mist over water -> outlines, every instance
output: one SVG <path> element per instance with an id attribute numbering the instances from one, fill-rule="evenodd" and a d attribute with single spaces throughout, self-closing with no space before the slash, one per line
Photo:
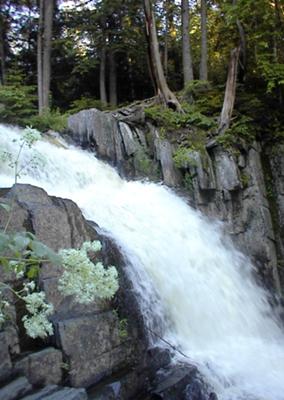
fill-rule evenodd
<path id="1" fill-rule="evenodd" d="M 96 159 L 95 155 L 73 147 L 63 148 L 42 140 L 32 149 L 26 149 L 22 156 L 22 163 L 28 162 L 33 150 L 39 153 L 44 165 L 37 169 L 28 168 L 18 183 L 29 183 L 43 188 L 50 194 L 74 200 L 82 210 L 86 218 L 94 221 L 119 243 L 131 264 L 128 269 L 135 288 L 139 294 L 141 306 L 148 327 L 157 329 L 157 320 L 165 338 L 178 347 L 196 363 L 212 385 L 221 400 L 284 400 L 284 335 L 277 322 L 268 303 L 265 291 L 253 282 L 250 261 L 239 253 L 222 235 L 218 224 L 210 223 L 198 212 L 189 207 L 184 201 L 164 186 L 145 182 L 128 182 L 120 178 L 115 169 Z M 0 125 L 0 150 L 14 153 L 17 149 L 13 140 L 19 136 L 19 130 Z M 13 184 L 13 172 L 3 161 L 0 165 L 0 187 L 7 187 Z"/>

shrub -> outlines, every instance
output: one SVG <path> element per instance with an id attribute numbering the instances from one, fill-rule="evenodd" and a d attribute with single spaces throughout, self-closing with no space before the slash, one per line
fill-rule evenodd
<path id="1" fill-rule="evenodd" d="M 85 109 L 95 108 L 102 111 L 108 109 L 109 107 L 105 104 L 99 100 L 89 97 L 80 97 L 82 98 L 76 100 L 71 103 L 71 107 L 68 111 L 72 114 L 73 114 Z"/>
<path id="2" fill-rule="evenodd" d="M 66 128 L 67 124 L 67 119 L 68 115 L 66 114 L 61 114 L 59 110 L 55 110 L 53 111 L 47 111 L 41 115 L 36 115 L 29 118 L 28 121 L 29 125 L 39 130 L 40 131 L 45 132 L 49 130 L 50 129 L 57 132 L 61 132 Z"/>
<path id="3" fill-rule="evenodd" d="M 17 124 L 23 126 L 28 124 L 30 116 L 36 114 L 36 104 L 35 87 L 31 86 L 11 85 L 4 85 L 0 87 L 0 118 L 1 122 Z"/>

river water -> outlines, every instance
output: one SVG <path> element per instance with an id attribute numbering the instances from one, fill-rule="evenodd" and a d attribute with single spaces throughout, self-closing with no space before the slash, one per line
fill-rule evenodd
<path id="1" fill-rule="evenodd" d="M 238 252 L 221 232 L 220 224 L 210 222 L 198 212 L 187 205 L 184 200 L 162 185 L 146 182 L 122 180 L 112 167 L 97 159 L 94 154 L 74 147 L 61 147 L 41 140 L 31 149 L 25 149 L 19 161 L 25 168 L 19 182 L 32 184 L 42 187 L 50 194 L 74 200 L 82 210 L 86 218 L 94 221 L 110 236 L 118 242 L 130 262 L 128 269 L 138 295 L 145 322 L 152 329 L 157 329 L 168 340 L 191 358 L 212 385 L 221 400 L 284 400 L 284 336 L 269 305 L 265 291 L 256 284 L 252 277 L 253 267 L 248 259 Z M 0 125 L 0 150 L 15 154 L 18 146 L 13 140 L 19 138 L 20 129 Z M 14 183 L 13 170 L 2 160 L 0 167 L 0 187 L 8 187 Z M 29 162 L 36 152 L 39 161 L 37 168 L 32 168 Z"/>

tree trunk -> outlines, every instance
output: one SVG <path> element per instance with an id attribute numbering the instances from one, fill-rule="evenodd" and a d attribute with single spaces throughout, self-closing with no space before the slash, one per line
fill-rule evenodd
<path id="1" fill-rule="evenodd" d="M 165 27 L 164 44 L 164 67 L 165 77 L 167 77 L 168 73 L 168 53 L 169 39 L 168 41 L 169 28 L 168 9 L 168 0 L 165 1 L 166 17 Z"/>
<path id="2" fill-rule="evenodd" d="M 116 67 L 115 54 L 111 49 L 109 52 L 109 90 L 110 104 L 114 106 L 118 105 L 117 104 L 117 74 Z"/>
<path id="3" fill-rule="evenodd" d="M 222 134 L 229 128 L 235 101 L 236 91 L 237 78 L 239 57 L 240 53 L 240 47 L 232 49 L 230 59 L 227 79 L 224 100 L 220 120 L 218 131 L 219 134 Z"/>
<path id="4" fill-rule="evenodd" d="M 168 86 L 165 77 L 160 56 L 154 15 L 152 8 L 151 0 L 144 0 L 144 6 L 146 25 L 146 33 L 149 46 L 151 62 L 152 72 L 158 91 L 158 94 L 163 102 L 168 106 L 179 111 L 182 111 L 181 107 L 175 95 L 171 91 Z"/>
<path id="5" fill-rule="evenodd" d="M 183 70 L 184 86 L 190 81 L 194 79 L 191 53 L 191 49 L 189 33 L 189 0 L 182 0 L 182 45 L 183 51 L 182 49 L 183 61 Z"/>
<path id="6" fill-rule="evenodd" d="M 42 114 L 43 110 L 43 67 L 42 69 L 43 63 L 43 32 L 44 26 L 43 28 L 44 6 L 44 0 L 40 0 L 39 5 L 39 20 L 37 38 L 37 74 L 38 104 L 38 108 L 39 114 Z"/>
<path id="7" fill-rule="evenodd" d="M 242 83 L 244 81 L 246 73 L 247 55 L 246 46 L 246 37 L 244 29 L 242 24 L 238 18 L 237 17 L 236 23 L 238 28 L 240 39 L 240 62 L 239 62 L 241 70 L 241 73 L 239 73 L 239 79 Z M 235 6 L 237 4 L 237 0 L 233 0 L 232 3 Z"/>
<path id="8" fill-rule="evenodd" d="M 7 30 L 5 18 L 3 14 L 0 14 L 0 62 L 0 84 L 4 85 L 5 83 L 6 69 L 6 57 L 5 46 L 6 32 Z M 0 2 L 0 7 L 2 7 L 2 2 Z"/>
<path id="9" fill-rule="evenodd" d="M 100 68 L 100 99 L 103 104 L 107 104 L 106 82 L 106 50 L 104 46 L 101 51 Z"/>
<path id="10" fill-rule="evenodd" d="M 4 85 L 5 83 L 6 68 L 5 63 L 5 53 L 4 44 L 3 35 L 1 31 L 0 32 L 1 36 L 0 41 L 0 50 L 1 68 L 1 72 L 0 85 Z"/>
<path id="11" fill-rule="evenodd" d="M 54 0 L 40 0 L 40 15 L 39 19 L 38 40 L 37 59 L 38 75 L 38 94 L 39 114 L 41 114 L 45 111 L 49 109 L 50 80 L 51 76 L 51 51 L 52 29 L 53 16 Z"/>
<path id="12" fill-rule="evenodd" d="M 208 69 L 207 64 L 208 58 L 207 37 L 207 1 L 205 0 L 201 0 L 201 51 L 200 72 L 200 80 L 208 80 Z"/>
<path id="13" fill-rule="evenodd" d="M 45 0 L 44 26 L 44 30 L 43 53 L 43 109 L 48 111 L 49 107 L 50 84 L 51 74 L 51 46 L 52 34 L 53 14 L 54 0 Z"/>

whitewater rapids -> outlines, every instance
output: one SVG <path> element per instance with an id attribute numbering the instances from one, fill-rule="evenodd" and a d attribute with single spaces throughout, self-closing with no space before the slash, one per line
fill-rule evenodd
<path id="1" fill-rule="evenodd" d="M 238 252 L 222 235 L 219 224 L 209 222 L 198 212 L 189 207 L 184 200 L 162 185 L 145 182 L 123 180 L 112 167 L 97 159 L 93 154 L 71 146 L 67 148 L 56 146 L 46 141 L 40 141 L 31 149 L 25 149 L 19 161 L 27 165 L 24 175 L 19 179 L 19 183 L 29 183 L 44 188 L 49 194 L 71 199 L 77 203 L 86 218 L 95 221 L 105 232 L 119 243 L 130 262 L 129 272 L 140 299 L 141 307 L 149 328 L 158 322 L 165 338 L 178 347 L 195 362 L 211 384 L 221 400 L 255 399 L 260 400 L 284 400 L 284 335 L 269 305 L 265 291 L 256 285 L 252 278 L 252 266 L 247 258 Z M 18 146 L 12 141 L 19 138 L 20 129 L 0 125 L 0 150 L 15 154 Z M 0 165 L 0 187 L 10 187 L 14 181 L 12 169 L 3 160 Z M 35 151 L 39 156 L 40 162 L 38 168 L 31 168 L 28 161 Z"/>

